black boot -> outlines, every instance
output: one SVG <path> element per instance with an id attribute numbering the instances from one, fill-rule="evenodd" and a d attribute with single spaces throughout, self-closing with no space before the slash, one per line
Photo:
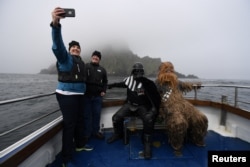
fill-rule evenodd
<path id="1" fill-rule="evenodd" d="M 151 150 L 151 135 L 149 135 L 145 134 L 144 136 L 143 134 L 144 142 L 144 149 L 143 154 L 144 152 L 144 158 L 147 159 L 151 159 L 152 155 Z"/>
<path id="2" fill-rule="evenodd" d="M 123 138 L 123 131 L 122 124 L 120 124 L 113 122 L 114 133 L 111 137 L 107 139 L 107 143 L 109 144 L 114 142 L 118 140 Z"/>
<path id="3" fill-rule="evenodd" d="M 114 142 L 118 140 L 123 138 L 122 135 L 118 134 L 116 134 L 114 133 L 111 137 L 107 139 L 107 143 L 109 144 Z"/>

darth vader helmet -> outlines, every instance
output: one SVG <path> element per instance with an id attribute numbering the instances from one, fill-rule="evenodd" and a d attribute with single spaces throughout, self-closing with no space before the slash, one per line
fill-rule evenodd
<path id="1" fill-rule="evenodd" d="M 131 74 L 132 76 L 133 74 L 134 78 L 138 78 L 143 76 L 144 74 L 144 69 L 142 63 L 138 62 L 134 64 L 133 67 Z"/>

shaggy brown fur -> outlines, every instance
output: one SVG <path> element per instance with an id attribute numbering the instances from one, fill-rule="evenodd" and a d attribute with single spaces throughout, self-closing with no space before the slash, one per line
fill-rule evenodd
<path id="1" fill-rule="evenodd" d="M 158 74 L 157 81 L 155 81 L 161 85 L 170 85 L 178 87 L 179 90 L 184 93 L 191 91 L 195 88 L 198 89 L 201 87 L 201 83 L 197 83 L 185 82 L 178 81 L 178 79 L 174 72 L 174 67 L 172 63 L 170 62 L 165 62 L 161 64 L 158 70 Z M 161 91 L 162 91 L 162 86 L 160 90 Z M 163 92 L 159 92 L 162 93 L 164 93 Z M 174 75 L 169 75 L 172 74 Z"/>
<path id="2" fill-rule="evenodd" d="M 167 98 L 162 99 L 160 115 L 161 113 L 165 119 L 166 124 L 166 128 L 168 135 L 168 140 L 171 145 L 175 151 L 176 155 L 181 155 L 181 149 L 183 145 L 185 139 L 188 139 L 198 146 L 205 146 L 204 139 L 207 132 L 208 125 L 208 121 L 206 116 L 192 105 L 191 103 L 185 100 L 182 93 L 189 91 L 193 89 L 193 84 L 189 83 L 180 82 L 174 72 L 174 65 L 170 62 L 165 62 L 160 65 L 157 80 L 156 82 L 159 89 L 162 97 L 167 94 L 164 92 L 169 92 Z"/>

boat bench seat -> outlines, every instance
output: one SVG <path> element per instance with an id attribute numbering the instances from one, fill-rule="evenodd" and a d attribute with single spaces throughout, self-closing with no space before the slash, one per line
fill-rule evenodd
<path id="1" fill-rule="evenodd" d="M 129 143 L 129 138 L 130 134 L 136 131 L 137 130 L 142 130 L 143 128 L 143 124 L 142 120 L 139 117 L 133 116 L 129 117 L 125 117 L 124 122 L 124 129 L 123 133 L 124 131 L 123 140 L 125 145 Z M 166 126 L 164 118 L 158 117 L 157 116 L 156 121 L 154 127 L 155 130 L 166 129 Z"/>

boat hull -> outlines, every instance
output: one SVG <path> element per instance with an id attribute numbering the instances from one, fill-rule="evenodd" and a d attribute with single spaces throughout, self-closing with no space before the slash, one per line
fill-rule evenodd
<path id="1" fill-rule="evenodd" d="M 32 137 L 26 142 L 22 143 L 13 150 L 7 153 L 1 152 L 2 156 L 1 157 L 1 166 L 30 166 L 43 167 L 55 161 L 56 155 L 60 152 L 61 146 L 62 123 L 62 119 L 58 118 L 54 123 L 47 127 L 39 129 L 42 132 L 35 132 L 38 134 Z M 250 130 L 249 132 L 250 123 L 249 119 L 250 117 L 249 112 L 239 109 L 235 108 L 231 108 L 223 104 L 212 102 L 208 102 L 196 100 L 190 100 L 196 107 L 208 117 L 209 122 L 209 126 L 208 128 L 210 133 L 214 132 L 221 135 L 221 136 L 233 138 L 238 138 L 249 144 L 250 142 Z M 117 100 L 112 100 L 104 101 L 103 105 L 101 121 L 101 127 L 104 133 L 112 131 L 112 115 L 124 104 L 124 100 Z M 226 110 L 226 118 L 223 118 L 225 123 L 224 125 L 221 125 L 222 115 Z M 127 147 L 123 146 L 125 148 Z"/>

